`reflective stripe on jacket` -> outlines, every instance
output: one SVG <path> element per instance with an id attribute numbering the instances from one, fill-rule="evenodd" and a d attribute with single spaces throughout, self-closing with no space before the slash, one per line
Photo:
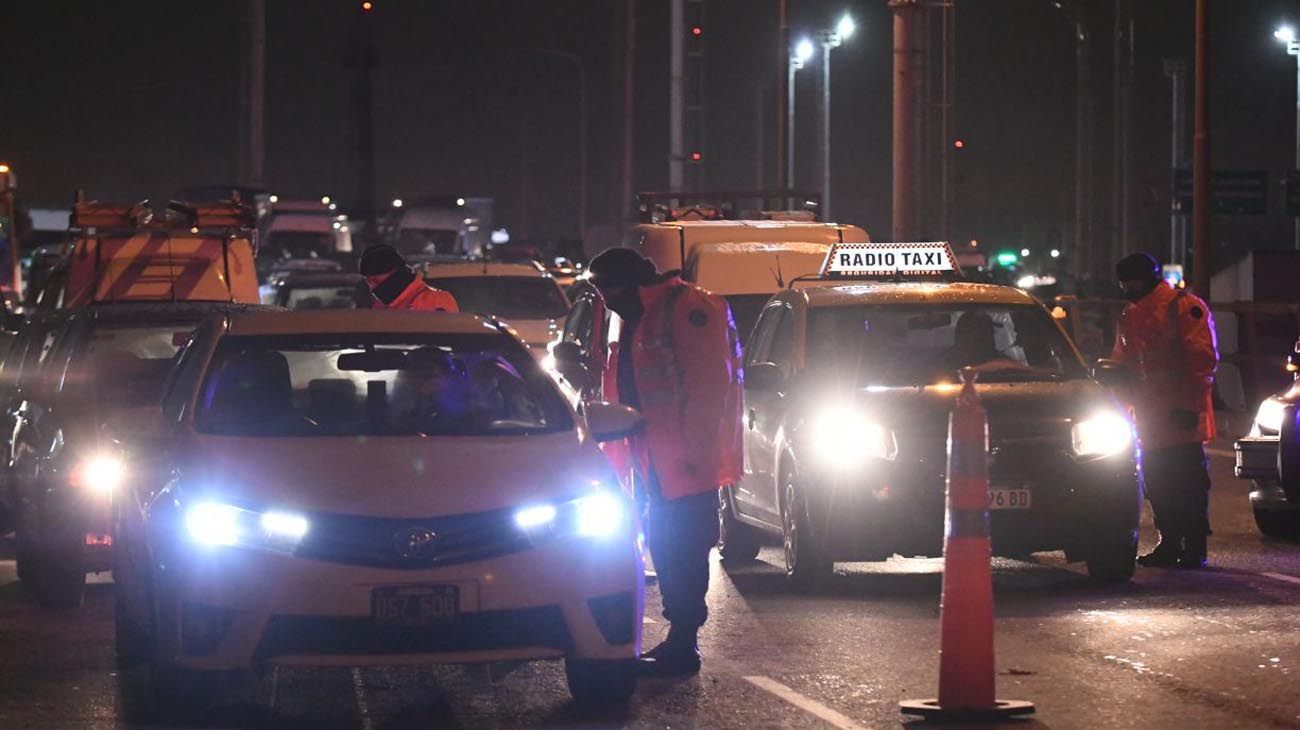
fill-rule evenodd
<path id="1" fill-rule="evenodd" d="M 1118 325 L 1116 341 L 1112 357 L 1131 368 L 1138 379 L 1129 398 L 1134 407 L 1138 432 L 1143 448 L 1149 449 L 1188 443 L 1200 443 L 1214 439 L 1216 432 L 1212 400 L 1212 390 L 1218 355 L 1212 314 L 1205 302 L 1190 293 L 1175 290 L 1162 281 L 1151 293 L 1125 308 Z M 1196 414 L 1196 426 L 1189 428 L 1172 415 L 1176 410 Z"/>
<path id="2" fill-rule="evenodd" d="M 741 376 L 740 343 L 727 301 L 673 276 L 662 282 L 639 288 L 644 311 L 632 339 L 635 384 L 645 422 L 645 434 L 631 451 L 644 474 L 654 469 L 663 499 L 675 499 L 715 490 L 738 480 L 742 469 Z M 605 398 L 617 398 L 617 352 L 612 352 L 607 366 Z"/>

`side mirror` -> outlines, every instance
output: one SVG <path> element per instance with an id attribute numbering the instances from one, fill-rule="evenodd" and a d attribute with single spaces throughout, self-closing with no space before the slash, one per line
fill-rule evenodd
<path id="1" fill-rule="evenodd" d="M 1296 374 L 1300 377 L 1300 349 L 1289 354 L 1286 360 L 1286 370 L 1291 373 Z"/>
<path id="2" fill-rule="evenodd" d="M 751 364 L 744 372 L 744 385 L 746 389 L 765 392 L 774 392 L 782 390 L 787 385 L 787 379 L 783 371 L 777 364 L 767 362 Z"/>
<path id="3" fill-rule="evenodd" d="M 1093 378 L 1102 385 L 1109 388 L 1118 388 L 1130 385 L 1133 380 L 1133 375 L 1128 367 L 1117 361 L 1101 357 L 1093 369 Z"/>
<path id="4" fill-rule="evenodd" d="M 110 416 L 104 425 L 104 431 L 111 440 L 121 443 L 134 443 L 149 444 L 158 442 L 164 439 L 167 433 L 163 423 L 163 411 L 160 405 L 152 405 L 123 409 Z"/>
<path id="5" fill-rule="evenodd" d="M 584 355 L 580 346 L 573 342 L 569 341 L 561 341 L 554 344 L 552 348 L 551 352 L 558 366 L 562 368 L 577 365 L 581 365 L 584 359 Z"/>
<path id="6" fill-rule="evenodd" d="M 640 434 L 644 427 L 644 420 L 639 412 L 628 406 L 603 402 L 594 402 L 584 405 L 588 429 L 597 442 L 603 442 L 620 440 Z"/>

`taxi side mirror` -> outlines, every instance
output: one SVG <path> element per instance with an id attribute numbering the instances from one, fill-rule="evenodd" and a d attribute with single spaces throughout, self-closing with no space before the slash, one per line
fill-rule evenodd
<path id="1" fill-rule="evenodd" d="M 788 381 L 781 367 L 773 363 L 766 362 L 752 364 L 744 371 L 744 384 L 747 389 L 766 392 L 773 392 L 782 390 Z"/>
<path id="2" fill-rule="evenodd" d="M 1092 373 L 1095 381 L 1108 388 L 1117 388 L 1131 385 L 1134 376 L 1127 366 L 1115 360 L 1102 358 L 1097 361 Z"/>
<path id="3" fill-rule="evenodd" d="M 593 438 L 598 442 L 616 441 L 638 435 L 644 430 L 644 420 L 640 413 L 634 409 L 625 405 L 602 402 L 593 402 L 585 405 L 584 409 L 589 430 Z"/>

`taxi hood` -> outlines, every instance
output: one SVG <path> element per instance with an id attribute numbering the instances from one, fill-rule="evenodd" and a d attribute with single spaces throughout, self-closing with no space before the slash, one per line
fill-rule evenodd
<path id="1" fill-rule="evenodd" d="M 249 505 L 372 517 L 432 517 L 488 511 L 537 501 L 570 498 L 600 482 L 617 485 L 609 466 L 593 442 L 580 440 L 578 430 L 531 436 L 257 438 L 197 435 L 182 447 L 183 483 L 187 500 L 196 492 L 208 497 Z"/>
<path id="2" fill-rule="evenodd" d="M 527 346 L 535 349 L 539 348 L 544 349 L 547 344 L 556 339 L 561 329 L 560 323 L 554 319 L 540 319 L 510 318 L 504 320 L 509 327 L 517 333 Z"/>

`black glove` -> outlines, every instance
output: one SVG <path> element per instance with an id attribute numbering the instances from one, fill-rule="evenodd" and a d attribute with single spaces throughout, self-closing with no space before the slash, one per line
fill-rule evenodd
<path id="1" fill-rule="evenodd" d="M 1192 411 L 1181 409 L 1171 409 L 1169 412 L 1169 421 L 1175 428 L 1185 431 L 1193 431 L 1197 430 L 1199 423 L 1199 418 L 1197 413 Z"/>

